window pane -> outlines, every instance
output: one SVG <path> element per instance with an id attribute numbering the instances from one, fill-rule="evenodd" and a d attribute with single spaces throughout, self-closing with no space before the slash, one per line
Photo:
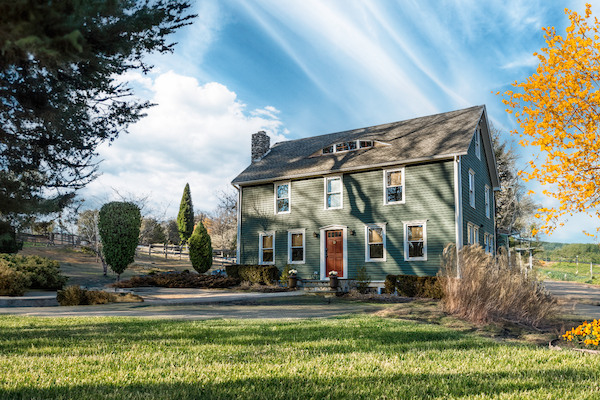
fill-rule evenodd
<path id="1" fill-rule="evenodd" d="M 278 185 L 277 190 L 277 196 L 280 200 L 282 198 L 287 198 L 289 197 L 288 192 L 289 194 L 289 188 L 287 184 L 283 185 Z"/>
<path id="2" fill-rule="evenodd" d="M 292 243 L 291 246 L 294 247 L 302 247 L 303 245 L 302 234 L 293 234 L 291 235 L 292 239 Z"/>
<path id="3" fill-rule="evenodd" d="M 369 243 L 383 243 L 383 232 L 382 228 L 370 228 L 368 229 L 369 235 Z"/>
<path id="4" fill-rule="evenodd" d="M 347 151 L 348 149 L 348 143 L 346 142 L 342 143 L 340 143 L 336 144 L 336 150 L 337 152 L 342 151 Z"/>
<path id="5" fill-rule="evenodd" d="M 387 203 L 403 201 L 402 200 L 402 188 L 401 186 L 398 186 L 394 187 L 388 187 L 387 190 Z"/>
<path id="6" fill-rule="evenodd" d="M 383 244 L 373 244 L 369 245 L 370 254 L 369 258 L 372 259 L 382 259 L 383 257 Z"/>
<path id="7" fill-rule="evenodd" d="M 409 247 L 409 258 L 414 257 L 423 257 L 423 242 L 410 242 L 408 243 Z"/>
<path id="8" fill-rule="evenodd" d="M 408 229 L 408 240 L 410 241 L 423 240 L 423 226 L 421 225 L 418 225 L 414 226 L 409 226 Z"/>
<path id="9" fill-rule="evenodd" d="M 348 149 L 351 150 L 355 150 L 356 148 L 356 143 L 354 140 L 353 142 L 349 142 L 348 145 Z"/>
<path id="10" fill-rule="evenodd" d="M 303 248 L 293 248 L 291 253 L 292 261 L 303 261 Z"/>
<path id="11" fill-rule="evenodd" d="M 323 154 L 333 153 L 334 149 L 334 147 L 332 146 L 330 146 L 323 149 Z"/>
<path id="12" fill-rule="evenodd" d="M 338 194 L 328 194 L 327 197 L 327 204 L 328 208 L 337 207 L 341 207 L 341 194 L 337 193 Z"/>
<path id="13" fill-rule="evenodd" d="M 277 212 L 285 212 L 289 211 L 289 199 L 281 199 L 277 200 Z"/>
<path id="14" fill-rule="evenodd" d="M 272 249 L 270 250 L 263 250 L 263 262 L 272 262 L 273 260 L 273 251 Z"/>
<path id="15" fill-rule="evenodd" d="M 360 146 L 361 148 L 368 147 L 372 147 L 372 141 L 360 141 Z"/>
<path id="16" fill-rule="evenodd" d="M 263 249 L 272 249 L 273 247 L 273 236 L 263 236 Z"/>
<path id="17" fill-rule="evenodd" d="M 388 179 L 388 186 L 400 186 L 402 183 L 402 173 L 401 171 L 397 171 L 395 172 L 390 172 L 389 171 L 387 181 Z"/>
<path id="18" fill-rule="evenodd" d="M 328 179 L 327 184 L 327 192 L 330 193 L 336 193 L 341 192 L 341 179 L 339 178 L 334 178 L 332 179 Z"/>

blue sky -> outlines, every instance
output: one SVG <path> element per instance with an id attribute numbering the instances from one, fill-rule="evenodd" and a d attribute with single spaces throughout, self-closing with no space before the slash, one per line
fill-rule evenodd
<path id="1" fill-rule="evenodd" d="M 204 0 L 194 4 L 199 20 L 172 36 L 177 43 L 174 54 L 149 57 L 156 69 L 146 76 L 131 73 L 124 77 L 136 90 L 137 95 L 156 103 L 145 119 L 130 128 L 130 133 L 99 149 L 103 175 L 81 193 L 92 208 L 113 195 L 112 187 L 121 192 L 149 195 L 156 213 L 175 217 L 185 182 L 190 182 L 195 210 L 212 210 L 216 205 L 215 191 L 228 189 L 230 181 L 250 163 L 250 134 L 262 129 L 267 131 L 275 142 L 391 122 L 484 104 L 495 126 L 503 128 L 506 135 L 515 126 L 495 92 L 509 90 L 511 82 L 523 80 L 534 72 L 537 63 L 532 54 L 545 45 L 541 26 L 555 26 L 560 33 L 569 25 L 563 8 L 584 12 L 584 2 L 527 1 L 360 1 Z M 581 229 L 593 230 L 599 221 L 584 215 L 573 216 L 548 241 L 590 242 Z M 523 149 L 523 164 L 537 154 L 536 149 Z M 537 196 L 536 201 L 549 205 L 551 200 Z M 592 8 L 600 13 L 600 3 Z"/>

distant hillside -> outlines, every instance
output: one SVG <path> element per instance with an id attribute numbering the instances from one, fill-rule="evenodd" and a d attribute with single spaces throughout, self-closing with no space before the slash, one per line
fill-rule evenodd
<path id="1" fill-rule="evenodd" d="M 567 261 L 575 260 L 576 256 L 582 262 L 587 262 L 600 263 L 600 246 L 596 244 L 583 244 L 579 243 L 569 244 L 561 243 L 539 242 L 544 251 L 537 254 L 537 257 L 542 258 L 549 258 L 552 260 L 558 260 L 563 259 Z"/>

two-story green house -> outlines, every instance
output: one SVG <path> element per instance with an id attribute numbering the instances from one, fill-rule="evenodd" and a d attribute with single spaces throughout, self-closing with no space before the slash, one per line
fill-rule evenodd
<path id="1" fill-rule="evenodd" d="M 365 266 L 375 285 L 384 281 L 386 274 L 435 275 L 439 270 L 442 251 L 448 243 L 454 243 L 460 248 L 465 244 L 478 243 L 489 252 L 495 252 L 494 193 L 500 186 L 485 105 L 388 124 L 277 143 L 270 148 L 269 137 L 263 131 L 252 136 L 252 164 L 231 182 L 239 191 L 237 254 L 239 264 L 274 264 L 281 268 L 292 263 L 301 278 L 311 278 L 315 274 L 325 280 L 330 270 L 337 270 L 339 278 L 354 278 L 358 267 Z"/>

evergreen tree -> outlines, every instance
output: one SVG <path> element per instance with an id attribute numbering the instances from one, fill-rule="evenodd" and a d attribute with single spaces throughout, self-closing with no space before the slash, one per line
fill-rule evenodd
<path id="1" fill-rule="evenodd" d="M 204 273 L 208 271 L 212 265 L 212 252 L 211 239 L 204 225 L 200 221 L 193 232 L 193 233 L 189 239 L 189 255 L 193 268 L 199 273 Z"/>
<path id="2" fill-rule="evenodd" d="M 117 280 L 120 280 L 120 274 L 124 272 L 130 264 L 134 262 L 134 258 L 139 236 L 141 223 L 141 214 L 138 206 L 130 202 L 111 202 L 102 206 L 99 213 L 98 228 L 103 247 L 102 250 L 106 262 L 118 276 Z"/>
<path id="3" fill-rule="evenodd" d="M 133 98 L 131 88 L 119 81 L 119 76 L 133 70 L 147 72 L 152 67 L 144 62 L 145 54 L 172 52 L 174 44 L 166 43 L 166 36 L 183 26 L 188 25 L 195 16 L 188 14 L 189 0 L 98 0 L 94 1 L 4 0 L 0 4 L 0 187 L 0 215 L 36 212 L 57 212 L 72 198 L 74 190 L 82 187 L 95 178 L 97 169 L 94 159 L 98 145 L 106 141 L 112 141 L 127 130 L 128 125 L 139 120 L 151 104 Z M 60 191 L 48 191 L 50 187 Z"/>
<path id="4" fill-rule="evenodd" d="M 177 220 L 178 231 L 182 242 L 187 242 L 194 230 L 194 214 L 190 188 L 188 183 L 186 183 L 181 200 L 180 207 L 178 215 Z"/>

